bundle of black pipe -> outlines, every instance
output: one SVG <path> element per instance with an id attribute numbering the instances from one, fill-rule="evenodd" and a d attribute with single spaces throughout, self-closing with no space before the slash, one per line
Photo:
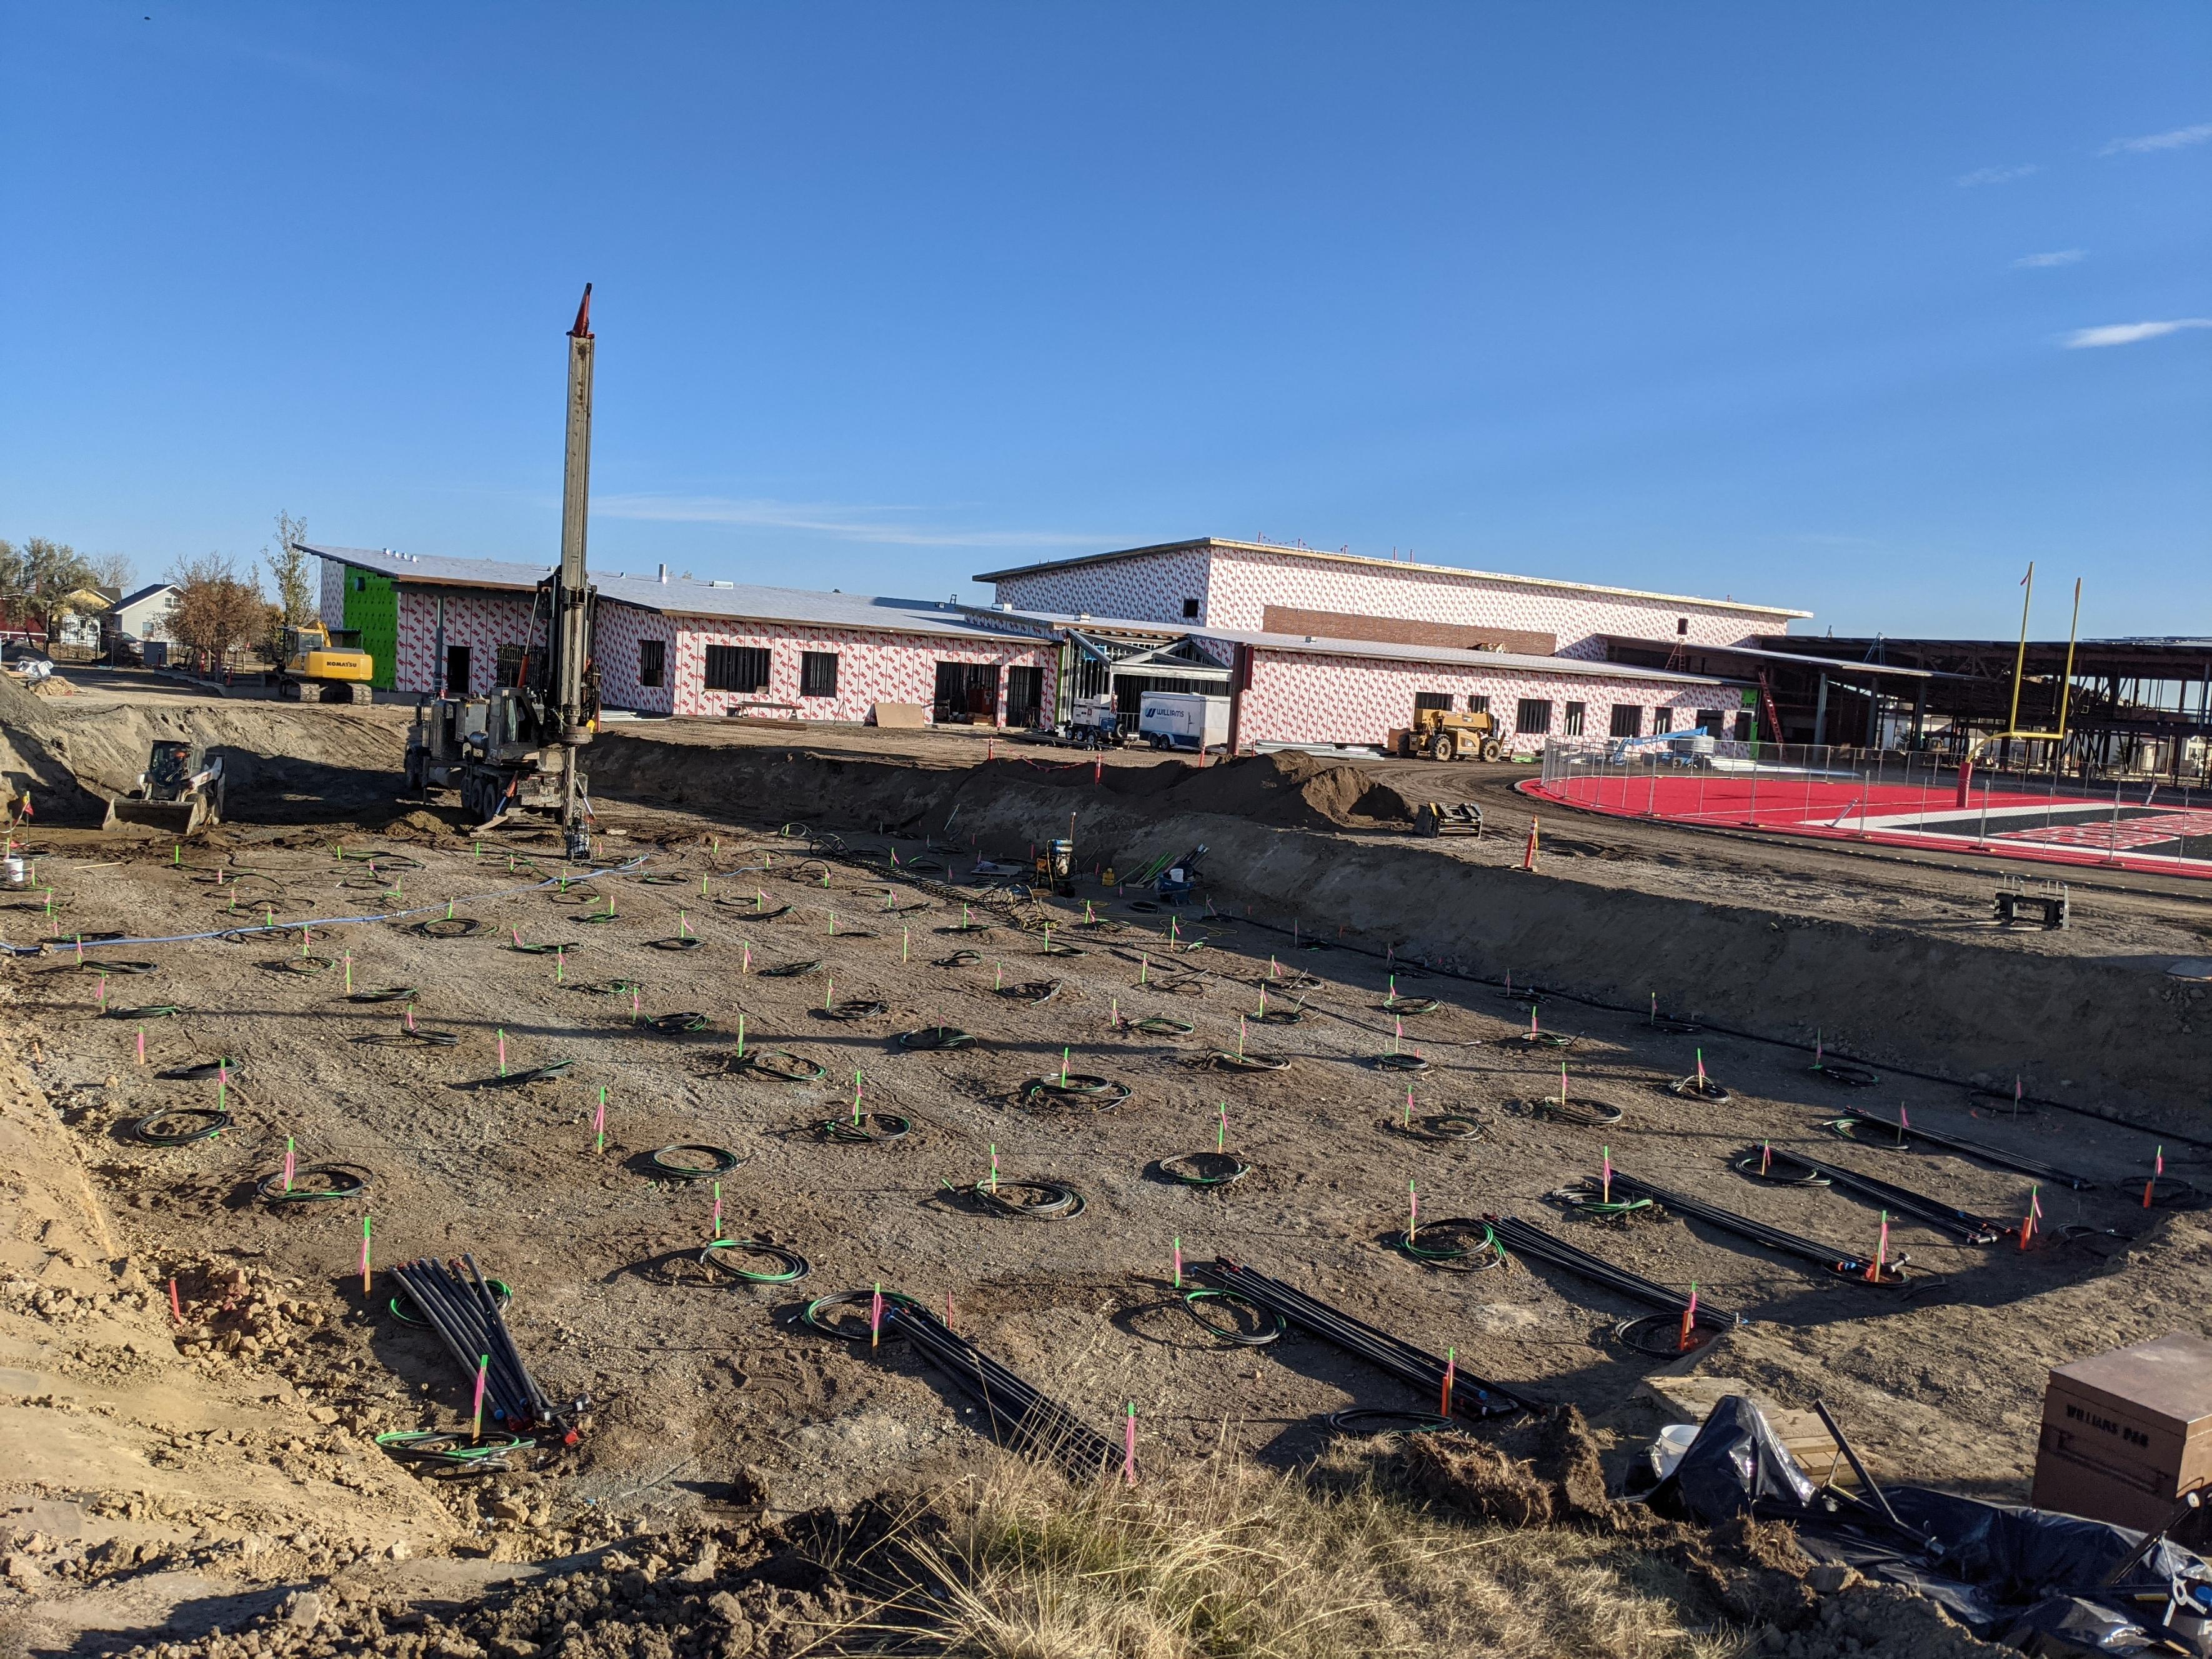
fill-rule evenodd
<path id="1" fill-rule="evenodd" d="M 1694 1219 L 1782 1255 L 1808 1262 L 1846 1280 L 1893 1285 L 1905 1282 L 1902 1255 L 1883 1261 L 1878 1278 L 1872 1273 L 1875 1264 L 1871 1257 L 1837 1249 L 1652 1184 L 1615 1169 L 1610 1174 L 1612 1193 L 1647 1200 L 1678 1215 Z M 1585 1176 L 1581 1190 L 1594 1198 L 1599 1183 Z"/>
<path id="2" fill-rule="evenodd" d="M 1230 1292 L 1412 1385 L 1424 1396 L 1441 1399 L 1448 1361 L 1310 1297 L 1287 1285 L 1223 1257 L 1210 1263 L 1192 1265 L 1191 1275 L 1206 1284 Z M 1455 1389 L 1451 1400 L 1451 1415 L 1474 1420 L 1501 1418 L 1540 1408 L 1541 1402 L 1457 1366 L 1451 1361 Z"/>
<path id="3" fill-rule="evenodd" d="M 916 1352 L 939 1369 L 981 1407 L 994 1438 L 1016 1449 L 1054 1459 L 1077 1478 L 1094 1478 L 1117 1457 L 1116 1449 L 1066 1407 L 960 1337 L 913 1300 L 885 1297 L 881 1319 L 883 1334 L 908 1337 Z"/>
<path id="4" fill-rule="evenodd" d="M 1502 1215 L 1486 1215 L 1483 1218 L 1507 1252 L 1552 1264 L 1632 1300 L 1675 1315 L 1689 1311 L 1689 1296 L 1614 1265 L 1571 1245 L 1534 1224 Z M 1696 1304 L 1694 1323 L 1698 1327 L 1723 1333 L 1747 1322 L 1741 1316 L 1700 1298 Z M 1615 1190 L 1626 1190 L 1623 1176 L 1616 1170 L 1612 1182 Z"/>
<path id="5" fill-rule="evenodd" d="M 485 1378 L 484 1404 L 489 1415 L 503 1427 L 514 1432 L 560 1425 L 560 1414 L 536 1382 L 514 1344 L 496 1297 L 471 1255 L 464 1255 L 459 1263 L 425 1258 L 402 1264 L 392 1271 L 416 1311 L 441 1339 L 472 1389 L 481 1367 Z"/>

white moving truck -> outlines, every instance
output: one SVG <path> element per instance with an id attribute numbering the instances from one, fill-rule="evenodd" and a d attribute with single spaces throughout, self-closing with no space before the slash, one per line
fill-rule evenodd
<path id="1" fill-rule="evenodd" d="M 1148 692 L 1142 696 L 1138 731 L 1155 749 L 1171 749 L 1193 752 L 1224 748 L 1229 738 L 1230 698 L 1194 693 Z"/>

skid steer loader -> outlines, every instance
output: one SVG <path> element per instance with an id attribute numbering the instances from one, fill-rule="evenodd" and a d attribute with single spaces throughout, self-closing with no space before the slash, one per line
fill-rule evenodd
<path id="1" fill-rule="evenodd" d="M 224 792 L 222 759 L 207 757 L 198 739 L 158 739 L 152 744 L 148 765 L 131 793 L 110 802 L 104 829 L 144 829 L 181 839 L 222 821 Z"/>

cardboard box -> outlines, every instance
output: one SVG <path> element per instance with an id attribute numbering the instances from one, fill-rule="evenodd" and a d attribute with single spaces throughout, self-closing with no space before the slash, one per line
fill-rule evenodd
<path id="1" fill-rule="evenodd" d="M 2149 1531 L 2165 1524 L 2185 1493 L 2212 1486 L 2212 1342 L 2195 1334 L 2176 1334 L 2053 1369 L 2045 1396 L 2032 1499 L 2036 1506 Z"/>

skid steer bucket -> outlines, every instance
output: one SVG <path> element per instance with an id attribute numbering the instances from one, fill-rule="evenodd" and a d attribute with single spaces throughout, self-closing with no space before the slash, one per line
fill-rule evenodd
<path id="1" fill-rule="evenodd" d="M 210 804 L 204 797 L 196 793 L 186 799 L 171 801 L 151 800 L 132 795 L 111 800 L 103 828 L 110 831 L 128 828 L 144 829 L 175 837 L 189 836 L 205 826 L 210 817 Z"/>

